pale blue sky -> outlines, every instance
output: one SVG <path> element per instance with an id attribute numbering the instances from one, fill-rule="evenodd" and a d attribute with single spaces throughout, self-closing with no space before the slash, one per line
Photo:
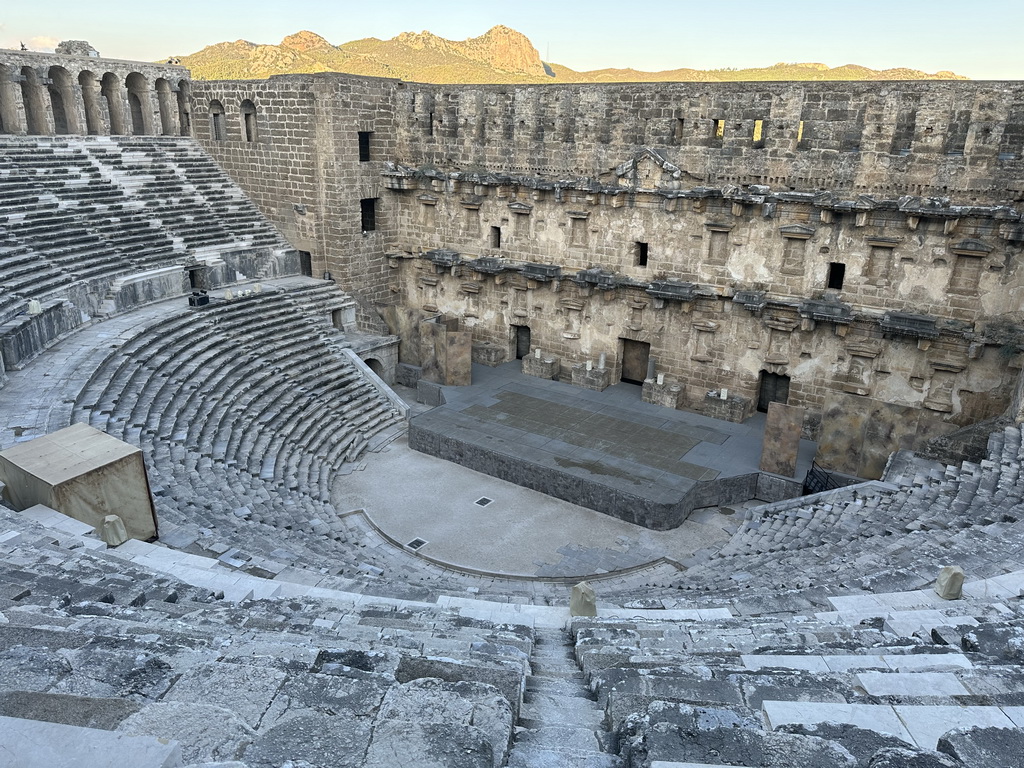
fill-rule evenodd
<path id="1" fill-rule="evenodd" d="M 17 47 L 19 40 L 40 48 L 62 39 L 86 39 L 108 57 L 151 60 L 195 52 L 208 44 L 241 38 L 260 43 L 278 43 L 284 36 L 303 29 L 313 30 L 335 44 L 366 37 L 390 38 L 402 31 L 428 30 L 453 40 L 476 36 L 501 23 L 527 34 L 544 59 L 580 70 L 608 67 L 631 67 L 644 70 L 765 66 L 781 61 L 820 62 L 833 66 L 856 62 L 876 69 L 903 66 L 927 71 L 950 70 L 975 79 L 1024 79 L 1024 45 L 1019 41 L 1024 24 L 1024 1 L 996 0 L 972 6 L 969 0 L 861 0 L 851 3 L 726 0 L 627 0 L 476 2 L 430 2 L 423 0 L 180 0 L 174 2 L 51 0 L 40 4 L 7 2 L 0 14 L 0 47 Z"/>

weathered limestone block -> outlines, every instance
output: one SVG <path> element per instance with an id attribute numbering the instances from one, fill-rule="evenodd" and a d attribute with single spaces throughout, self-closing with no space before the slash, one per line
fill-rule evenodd
<path id="1" fill-rule="evenodd" d="M 486 733 L 482 729 L 471 726 L 457 726 L 441 723 L 426 723 L 399 721 L 385 721 L 375 726 L 362 768 L 392 768 L 399 765 L 414 765 L 418 768 L 493 768 L 494 762 L 493 752 Z"/>
<path id="2" fill-rule="evenodd" d="M 684 404 L 685 394 L 682 386 L 675 381 L 665 380 L 660 383 L 655 379 L 647 378 L 642 385 L 642 401 L 674 409 L 680 408 Z"/>
<path id="3" fill-rule="evenodd" d="M 795 478 L 802 425 L 804 417 L 804 408 L 774 402 L 769 405 L 763 440 L 762 453 L 759 467 L 762 471 Z"/>
<path id="4" fill-rule="evenodd" d="M 103 519 L 100 529 L 100 538 L 109 546 L 114 547 L 118 546 L 129 539 L 123 520 L 117 515 L 107 515 Z"/>
<path id="5" fill-rule="evenodd" d="M 539 358 L 533 355 L 529 355 L 522 359 L 522 374 L 550 380 L 557 380 L 560 367 L 560 360 L 556 358 L 545 357 Z"/>
<path id="6" fill-rule="evenodd" d="M 1021 764 L 1024 753 L 1024 732 L 1018 729 L 990 727 L 992 728 L 977 728 L 959 729 L 948 732 L 939 739 L 937 747 L 938 751 L 954 758 L 966 765 L 983 765 L 989 768 L 1010 768 Z"/>
<path id="7" fill-rule="evenodd" d="M 570 616 L 596 616 L 596 596 L 592 587 L 585 581 L 576 584 L 573 588 L 570 603 Z"/>
<path id="8" fill-rule="evenodd" d="M 507 361 L 508 351 L 506 348 L 486 342 L 477 344 L 474 344 L 472 348 L 472 362 L 492 367 L 500 365 Z"/>
<path id="9" fill-rule="evenodd" d="M 701 413 L 711 418 L 719 419 L 736 423 L 741 423 L 754 414 L 754 405 L 751 399 L 736 395 L 730 395 L 725 399 L 710 395 L 706 395 L 699 409 Z"/>
<path id="10" fill-rule="evenodd" d="M 595 367 L 590 368 L 585 364 L 572 365 L 571 374 L 571 383 L 575 386 L 579 386 L 589 390 L 602 391 L 611 385 L 611 369 Z"/>
<path id="11" fill-rule="evenodd" d="M 123 733 L 142 736 L 151 735 L 178 741 L 182 751 L 182 757 L 185 762 L 223 761 L 240 759 L 245 749 L 257 734 L 229 709 L 198 702 L 160 702 L 149 704 L 123 721 L 116 729 Z"/>
<path id="12" fill-rule="evenodd" d="M 512 709 L 503 695 L 493 686 L 471 681 L 447 682 L 434 678 L 421 678 L 391 688 L 386 694 L 378 712 L 375 729 L 379 729 L 383 721 L 403 721 L 407 723 L 434 723 L 467 728 L 474 725 L 486 735 L 493 758 L 493 768 L 504 764 L 512 738 L 513 720 Z"/>
<path id="13" fill-rule="evenodd" d="M 941 569 L 937 580 L 934 589 L 937 594 L 944 599 L 951 600 L 960 599 L 962 592 L 962 587 L 964 579 L 964 570 L 958 566 L 946 566 Z"/>

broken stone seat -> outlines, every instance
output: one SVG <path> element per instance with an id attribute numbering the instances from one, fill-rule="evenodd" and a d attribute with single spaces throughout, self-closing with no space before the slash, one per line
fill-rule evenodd
<path id="1" fill-rule="evenodd" d="M 3 537 L 0 577 L 0 714 L 142 737 L 177 740 L 184 762 L 241 759 L 248 765 L 280 765 L 284 759 L 311 759 L 328 747 L 343 755 L 378 755 L 352 764 L 387 766 L 386 750 L 398 750 L 414 759 L 438 740 L 456 745 L 467 766 L 499 766 L 505 760 L 526 674 L 534 631 L 527 625 L 483 621 L 432 606 L 337 595 L 294 584 L 290 596 L 234 604 L 209 587 L 189 585 L 141 562 L 154 556 L 88 549 L 80 537 L 21 521 L 21 529 Z M 189 577 L 197 569 L 178 560 L 168 567 Z M 12 513 L 4 515 L 5 528 L 18 518 Z M 0 742 L 14 733 L 4 728 Z"/>

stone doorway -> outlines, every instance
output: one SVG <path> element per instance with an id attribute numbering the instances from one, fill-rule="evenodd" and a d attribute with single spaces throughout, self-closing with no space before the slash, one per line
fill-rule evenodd
<path id="1" fill-rule="evenodd" d="M 761 412 L 767 412 L 770 403 L 775 402 L 786 404 L 788 400 L 790 377 L 785 375 L 761 371 L 760 376 L 757 410 Z"/>
<path id="2" fill-rule="evenodd" d="M 312 261 L 310 252 L 299 250 L 298 252 L 300 267 L 300 273 L 305 276 L 312 276 L 313 273 L 312 268 Z"/>
<path id="3" fill-rule="evenodd" d="M 529 355 L 531 346 L 531 332 L 529 326 L 516 325 L 512 326 L 514 335 L 516 359 L 523 359 Z"/>
<path id="4" fill-rule="evenodd" d="M 650 353 L 650 344 L 622 338 L 622 365 L 621 382 L 642 385 L 647 375 Z"/>

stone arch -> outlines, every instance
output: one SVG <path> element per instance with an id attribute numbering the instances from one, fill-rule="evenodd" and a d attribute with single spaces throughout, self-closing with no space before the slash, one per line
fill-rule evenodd
<path id="1" fill-rule="evenodd" d="M 48 69 L 48 89 L 52 114 L 54 133 L 59 135 L 76 134 L 80 133 L 74 81 L 68 70 L 61 66 L 54 65 Z"/>
<path id="2" fill-rule="evenodd" d="M 187 80 L 183 79 L 178 82 L 177 96 L 178 122 L 181 136 L 192 136 L 191 117 L 191 108 L 190 85 Z"/>
<path id="3" fill-rule="evenodd" d="M 24 107 L 28 134 L 43 135 L 51 133 L 50 127 L 46 117 L 46 112 L 43 99 L 43 88 L 40 77 L 34 68 L 25 65 L 21 70 L 22 79 L 21 83 L 22 99 Z"/>
<path id="4" fill-rule="evenodd" d="M 127 135 L 125 122 L 123 88 L 119 77 L 115 73 L 108 72 L 103 75 L 101 82 L 101 94 L 106 102 L 110 131 L 111 135 Z"/>
<path id="5" fill-rule="evenodd" d="M 141 73 L 133 72 L 126 77 L 125 84 L 127 89 L 132 131 L 132 135 L 145 135 L 153 133 L 152 120 L 153 114 L 148 81 Z"/>
<path id="6" fill-rule="evenodd" d="M 103 117 L 103 107 L 100 83 L 93 71 L 83 70 L 78 75 L 79 86 L 81 90 L 84 112 L 86 133 L 90 135 L 100 135 L 106 132 Z"/>
<path id="7" fill-rule="evenodd" d="M 241 102 L 240 107 L 242 138 L 244 141 L 252 143 L 258 141 L 257 124 L 257 110 L 255 105 L 250 99 L 246 99 Z"/>
<path id="8" fill-rule="evenodd" d="M 177 132 L 175 124 L 175 100 L 172 87 L 170 82 L 164 78 L 160 78 L 155 81 L 155 87 L 157 98 L 160 121 L 160 126 L 162 135 L 173 135 Z"/>
<path id="9" fill-rule="evenodd" d="M 226 140 L 225 117 L 224 107 L 219 100 L 214 99 L 209 102 L 210 137 L 214 141 L 221 142 Z"/>
<path id="10" fill-rule="evenodd" d="M 385 379 L 385 370 L 383 365 L 380 360 L 371 357 L 364 360 L 364 361 L 371 371 L 383 380 Z"/>
<path id="11" fill-rule="evenodd" d="M 8 65 L 0 64 L 0 133 L 9 134 L 20 133 L 22 129 L 20 116 L 18 111 L 14 92 L 13 71 Z"/>

